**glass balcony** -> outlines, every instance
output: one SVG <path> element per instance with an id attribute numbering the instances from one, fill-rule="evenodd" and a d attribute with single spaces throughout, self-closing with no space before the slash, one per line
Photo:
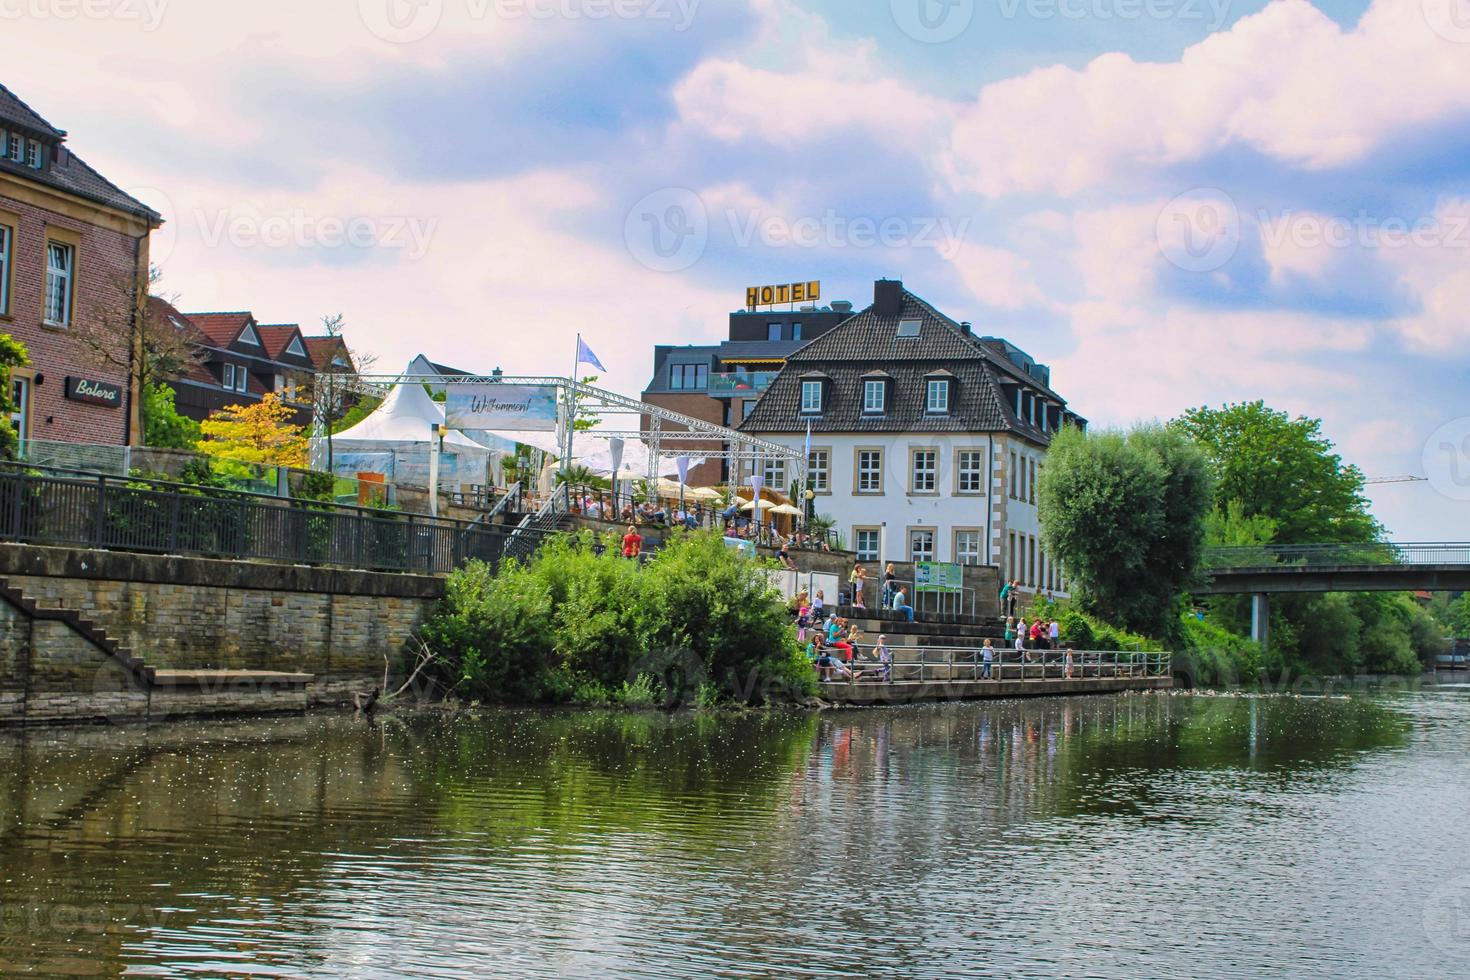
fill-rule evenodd
<path id="1" fill-rule="evenodd" d="M 710 375 L 708 391 L 711 397 L 749 396 L 762 393 L 769 387 L 777 372 L 771 371 L 719 373 Z"/>

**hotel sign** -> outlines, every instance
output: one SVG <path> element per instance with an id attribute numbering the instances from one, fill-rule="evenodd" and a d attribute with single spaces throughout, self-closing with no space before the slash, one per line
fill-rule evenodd
<path id="1" fill-rule="evenodd" d="M 110 407 L 119 407 L 122 401 L 122 384 L 78 377 L 67 377 L 65 380 L 64 395 L 67 399 Z"/>
<path id="2" fill-rule="evenodd" d="M 820 299 L 820 281 L 810 281 L 798 283 L 747 287 L 746 298 L 746 306 L 748 310 L 754 310 L 761 306 L 797 303 L 814 302 Z"/>

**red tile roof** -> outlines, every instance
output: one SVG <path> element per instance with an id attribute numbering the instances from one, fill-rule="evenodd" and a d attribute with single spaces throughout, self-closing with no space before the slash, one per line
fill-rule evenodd
<path id="1" fill-rule="evenodd" d="M 227 347 L 233 343 L 246 323 L 253 321 L 253 315 L 247 311 L 235 312 L 208 312 L 187 314 L 188 319 L 216 346 Z"/>
<path id="2" fill-rule="evenodd" d="M 268 355 L 273 359 L 278 359 L 285 353 L 285 349 L 293 337 L 299 334 L 299 327 L 295 324 L 287 324 L 265 325 L 257 325 L 257 331 Z"/>
<path id="3" fill-rule="evenodd" d="M 351 356 L 344 339 L 339 336 L 316 336 L 303 338 L 307 350 L 314 365 L 319 372 L 329 367 L 334 357 L 340 354 L 348 362 L 349 370 L 353 368 Z"/>

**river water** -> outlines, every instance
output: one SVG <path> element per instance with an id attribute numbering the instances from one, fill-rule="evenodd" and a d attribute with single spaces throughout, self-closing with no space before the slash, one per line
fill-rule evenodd
<path id="1" fill-rule="evenodd" d="M 702 717 L 510 711 L 450 717 L 328 717 L 0 734 L 0 975 L 377 977 L 956 974 L 1130 977 L 1442 977 L 1470 975 L 1470 688 L 1442 686 L 1335 697 L 1140 695 L 831 712 Z"/>

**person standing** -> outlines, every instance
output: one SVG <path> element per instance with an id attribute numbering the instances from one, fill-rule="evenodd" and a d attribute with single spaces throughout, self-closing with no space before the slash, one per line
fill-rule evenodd
<path id="1" fill-rule="evenodd" d="M 999 603 L 1002 614 L 1008 614 L 1008 609 L 1009 599 L 1012 588 L 1012 584 L 1009 580 L 1002 584 L 999 593 Z"/>
<path id="2" fill-rule="evenodd" d="M 1016 634 L 1016 649 L 1019 651 L 1027 649 L 1029 636 L 1028 631 L 1028 625 L 1023 616 L 1017 621 Z"/>
<path id="3" fill-rule="evenodd" d="M 991 639 L 987 638 L 984 641 L 981 653 L 982 655 L 982 668 L 981 679 L 989 681 L 992 677 L 992 665 L 994 657 L 994 652 Z"/>
<path id="4" fill-rule="evenodd" d="M 1039 617 L 1030 627 L 1030 637 L 1032 649 L 1045 650 L 1042 628 L 1042 623 Z"/>
<path id="5" fill-rule="evenodd" d="M 1011 644 L 1015 637 L 1016 623 L 1014 617 L 1008 616 L 1005 621 L 1004 640 L 1007 645 Z"/>
<path id="6" fill-rule="evenodd" d="M 896 571 L 893 563 L 888 563 L 885 568 L 883 578 L 881 604 L 886 607 L 891 607 L 893 593 L 896 587 Z"/>
<path id="7" fill-rule="evenodd" d="M 852 585 L 854 608 L 865 609 L 865 594 L 866 572 L 862 564 L 859 562 L 854 565 L 850 580 Z"/>
<path id="8" fill-rule="evenodd" d="M 1065 656 L 1065 677 L 1069 679 L 1073 677 L 1073 670 L 1074 666 L 1073 651 L 1070 646 L 1066 649 Z"/>
<path id="9" fill-rule="evenodd" d="M 1060 649 L 1060 625 L 1058 620 L 1053 618 L 1050 623 L 1048 628 L 1049 638 L 1049 646 L 1053 649 Z"/>

